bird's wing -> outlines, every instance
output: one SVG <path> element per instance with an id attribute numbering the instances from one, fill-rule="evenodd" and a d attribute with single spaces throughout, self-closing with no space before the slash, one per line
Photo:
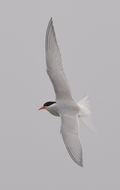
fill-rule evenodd
<path id="1" fill-rule="evenodd" d="M 56 96 L 56 100 L 61 99 L 65 99 L 65 98 L 69 99 L 73 99 L 72 98 L 69 86 L 68 85 L 65 74 L 64 73 L 62 63 L 61 56 L 57 42 L 55 33 L 53 23 L 52 18 L 51 18 L 48 25 L 46 34 L 45 47 L 46 52 L 46 56 L 47 72 L 52 82 L 55 92 Z"/>
<path id="2" fill-rule="evenodd" d="M 68 152 L 70 156 L 78 165 L 83 166 L 82 152 L 82 148 L 80 142 L 78 132 L 78 127 L 79 123 L 78 116 L 76 115 L 72 116 L 64 115 L 62 116 L 61 117 L 61 123 L 62 121 L 61 131 L 64 143 Z"/>

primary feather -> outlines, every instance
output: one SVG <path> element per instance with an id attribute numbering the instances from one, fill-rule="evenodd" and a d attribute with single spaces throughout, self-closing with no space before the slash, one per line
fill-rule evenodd
<path id="1" fill-rule="evenodd" d="M 63 69 L 62 61 L 60 51 L 58 46 L 54 29 L 52 18 L 51 18 L 48 25 L 46 35 L 45 46 L 46 52 L 46 56 L 47 72 L 52 82 L 56 95 L 56 100 L 60 99 L 64 98 L 63 99 L 67 97 L 67 99 L 70 98 L 72 98 L 70 89 L 64 72 Z"/>

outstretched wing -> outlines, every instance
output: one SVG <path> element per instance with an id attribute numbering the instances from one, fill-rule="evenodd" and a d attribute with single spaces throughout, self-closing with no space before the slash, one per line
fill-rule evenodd
<path id="1" fill-rule="evenodd" d="M 76 115 L 72 116 L 64 115 L 61 117 L 62 126 L 61 127 L 61 131 L 64 143 L 68 152 L 70 156 L 78 165 L 83 166 L 82 152 L 82 148 L 80 142 L 78 132 L 78 127 L 79 123 L 78 116 Z"/>
<path id="2" fill-rule="evenodd" d="M 55 33 L 53 23 L 52 18 L 51 18 L 48 25 L 46 35 L 45 48 L 46 52 L 46 56 L 47 72 L 52 82 L 55 92 L 56 96 L 56 100 L 61 99 L 66 99 L 64 98 L 71 99 L 72 99 L 71 93 L 66 79 L 65 72 L 64 74 L 62 63 L 61 56 L 57 42 Z"/>
<path id="3" fill-rule="evenodd" d="M 55 91 L 56 97 L 56 99 L 59 103 L 59 109 L 61 117 L 62 123 L 61 131 L 63 139 L 64 142 L 68 152 L 71 157 L 77 164 L 81 166 L 83 165 L 82 158 L 82 150 L 78 134 L 78 127 L 79 123 L 78 118 L 78 109 L 77 105 L 72 98 L 71 92 L 64 72 L 63 69 L 62 63 L 61 56 L 57 42 L 55 33 L 52 19 L 50 19 L 49 23 L 47 28 L 45 45 L 46 55 L 47 72 L 52 82 Z"/>

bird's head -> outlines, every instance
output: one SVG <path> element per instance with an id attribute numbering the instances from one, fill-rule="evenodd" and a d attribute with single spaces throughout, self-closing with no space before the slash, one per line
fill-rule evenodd
<path id="1" fill-rule="evenodd" d="M 45 103 L 44 104 L 44 105 L 37 110 L 39 110 L 46 109 L 51 108 L 49 107 L 56 103 L 55 101 L 50 101 Z"/>

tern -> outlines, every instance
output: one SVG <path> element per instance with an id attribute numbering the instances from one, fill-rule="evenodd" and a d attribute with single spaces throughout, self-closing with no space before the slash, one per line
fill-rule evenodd
<path id="1" fill-rule="evenodd" d="M 43 110 L 44 109 L 48 111 L 55 116 L 57 116 L 61 117 L 61 132 L 65 146 L 70 156 L 75 163 L 82 167 L 83 165 L 82 147 L 81 147 L 79 135 L 78 131 L 79 125 L 79 118 L 83 121 L 86 126 L 90 126 L 89 125 L 88 119 L 90 114 L 89 105 L 89 101 L 87 96 L 81 99 L 78 103 L 73 99 L 70 88 L 67 81 L 65 73 L 63 68 L 61 56 L 59 48 L 57 41 L 52 18 L 51 18 L 48 24 L 45 41 L 45 48 L 46 58 L 47 72 L 50 79 L 53 85 L 56 97 L 56 100 L 47 102 L 41 107 L 40 106 L 39 110 Z"/>

